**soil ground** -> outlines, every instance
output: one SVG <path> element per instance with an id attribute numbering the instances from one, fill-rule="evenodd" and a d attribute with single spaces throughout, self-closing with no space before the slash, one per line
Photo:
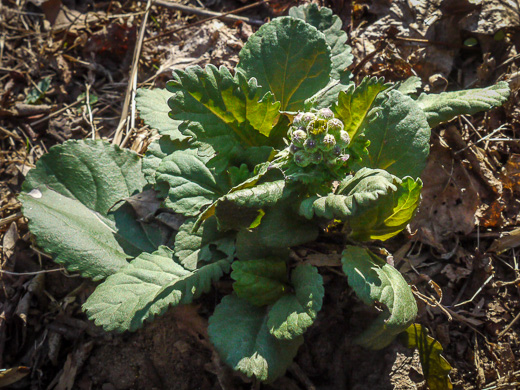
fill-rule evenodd
<path id="1" fill-rule="evenodd" d="M 81 311 L 81 306 L 96 284 L 62 270 L 35 247 L 16 197 L 27 172 L 49 148 L 68 139 L 93 138 L 110 139 L 143 155 L 155 134 L 137 119 L 130 129 L 119 125 L 131 101 L 124 101 L 132 71 L 137 71 L 138 87 L 163 87 L 174 69 L 197 64 L 236 65 L 238 51 L 258 25 L 273 17 L 285 14 L 293 2 L 278 0 L 258 5 L 240 13 L 246 20 L 212 20 L 196 24 L 206 18 L 170 8 L 156 0 L 144 29 L 140 29 L 147 1 L 3 0 L 0 8 L 0 370 L 0 384 L 12 389 L 282 389 L 426 389 L 417 353 L 396 343 L 381 351 L 367 351 L 350 342 L 375 313 L 358 302 L 335 265 L 340 248 L 325 243 L 297 249 L 302 256 L 324 264 L 320 269 L 327 286 L 324 306 L 287 374 L 271 385 L 259 385 L 230 372 L 219 360 L 207 339 L 207 318 L 220 297 L 219 286 L 196 305 L 173 309 L 135 334 L 109 334 L 94 326 Z M 520 244 L 519 210 L 520 178 L 520 72 L 520 3 L 502 0 L 366 1 L 333 0 L 322 3 L 341 17 L 356 59 L 351 68 L 356 83 L 368 74 L 396 81 L 417 74 L 428 92 L 437 92 L 491 85 L 501 79 L 509 82 L 513 93 L 505 106 L 483 114 L 458 118 L 432 130 L 432 152 L 422 178 L 424 182 L 423 200 L 416 218 L 407 230 L 385 244 L 396 266 L 416 289 L 420 311 L 418 319 L 444 347 L 444 356 L 453 368 L 450 376 L 455 389 L 520 389 L 520 274 L 516 249 Z M 230 0 L 199 0 L 182 3 L 193 8 L 226 12 L 252 3 Z M 138 42 L 144 43 L 136 62 L 134 48 Z"/>

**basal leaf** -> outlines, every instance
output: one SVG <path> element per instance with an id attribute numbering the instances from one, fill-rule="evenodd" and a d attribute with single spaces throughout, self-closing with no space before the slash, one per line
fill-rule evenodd
<path id="1" fill-rule="evenodd" d="M 354 86 L 354 82 L 350 78 L 350 73 L 346 72 L 340 75 L 339 79 L 331 78 L 328 84 L 314 95 L 305 101 L 305 111 L 310 111 L 312 108 L 317 109 L 332 107 L 338 100 L 339 92 L 347 92 L 350 88 Z"/>
<path id="2" fill-rule="evenodd" d="M 289 256 L 289 248 L 277 247 L 265 247 L 260 241 L 260 236 L 258 233 L 258 229 L 241 229 L 236 236 L 236 257 L 240 260 L 248 261 L 262 259 L 271 257 L 286 258 Z"/>
<path id="3" fill-rule="evenodd" d="M 214 65 L 209 65 L 204 69 L 197 66 L 188 67 L 185 71 L 175 70 L 174 75 L 174 80 L 168 82 L 167 87 L 173 94 L 168 103 L 171 109 L 170 116 L 175 119 L 200 123 L 201 127 L 192 127 L 190 134 L 180 128 L 184 135 L 193 135 L 196 142 L 209 144 L 218 153 L 229 149 L 229 144 L 236 144 L 244 148 L 269 144 L 269 134 L 279 117 L 280 102 L 275 102 L 272 94 L 263 92 L 257 85 L 255 79 L 247 80 L 244 74 L 237 71 L 234 77 L 225 66 L 218 69 Z"/>
<path id="4" fill-rule="evenodd" d="M 163 190 L 163 186 L 167 187 L 166 191 L 168 196 L 165 202 L 166 206 L 170 207 L 172 211 L 183 215 L 189 217 L 197 215 L 203 207 L 210 204 L 228 191 L 229 187 L 225 179 L 222 175 L 217 175 L 209 168 L 206 165 L 208 158 L 200 157 L 196 150 L 176 151 L 162 159 L 156 173 L 157 189 Z"/>
<path id="5" fill-rule="evenodd" d="M 275 302 L 287 292 L 288 286 L 286 262 L 278 259 L 259 259 L 261 260 L 241 261 L 235 261 L 232 265 L 233 271 L 230 276 L 235 280 L 233 288 L 238 297 L 246 300 L 250 303 L 256 306 L 260 306 L 269 305 Z"/>
<path id="6" fill-rule="evenodd" d="M 409 177 L 405 177 L 399 185 L 397 191 L 391 192 L 379 200 L 374 207 L 369 208 L 357 217 L 349 219 L 348 224 L 352 231 L 350 238 L 360 241 L 377 240 L 383 241 L 396 235 L 406 227 L 412 218 L 419 203 L 421 198 L 422 181 L 419 179 L 416 181 Z"/>
<path id="7" fill-rule="evenodd" d="M 452 390 L 453 386 L 449 376 L 452 368 L 448 361 L 442 355 L 443 349 L 441 344 L 435 339 L 428 335 L 427 329 L 416 323 L 408 327 L 400 336 L 405 346 L 409 348 L 418 349 L 424 376 L 427 384 L 430 390 Z"/>
<path id="8" fill-rule="evenodd" d="M 99 285 L 83 306 L 89 318 L 108 331 L 115 330 L 121 332 L 128 330 L 134 331 L 141 327 L 146 320 L 151 319 L 156 315 L 162 315 L 170 305 L 186 304 L 210 289 L 212 282 L 218 280 L 224 272 L 229 270 L 229 260 L 222 260 L 208 264 L 196 270 L 188 270 L 176 262 L 172 251 L 166 247 L 162 247 L 154 253 L 143 253 L 129 264 L 112 275 Z"/>
<path id="9" fill-rule="evenodd" d="M 331 69 L 330 49 L 323 34 L 314 27 L 298 19 L 290 17 L 279 17 L 261 27 L 256 33 L 251 36 L 239 54 L 240 58 L 238 68 L 244 71 L 247 77 L 255 77 L 262 89 L 263 93 L 272 92 L 276 100 L 281 102 L 280 111 L 295 111 L 303 109 L 305 100 L 327 85 Z"/>
<path id="10" fill-rule="evenodd" d="M 133 210 L 129 205 L 120 203 L 121 200 L 142 191 L 146 183 L 141 170 L 141 162 L 137 154 L 105 142 L 89 141 L 69 141 L 54 147 L 38 161 L 35 168 L 29 172 L 23 185 L 20 197 L 23 207 L 23 213 L 29 220 L 29 226 L 40 247 L 53 256 L 56 262 L 62 264 L 70 271 L 78 271 L 84 276 L 99 280 L 108 276 L 127 265 L 127 259 L 139 255 L 142 251 L 155 251 L 157 238 L 148 236 L 152 232 L 136 220 Z"/>
<path id="11" fill-rule="evenodd" d="M 282 199 L 288 197 L 289 192 L 286 188 L 286 184 L 284 180 L 278 180 L 276 181 L 263 183 L 253 187 L 241 189 L 227 194 L 216 202 L 215 207 L 215 215 L 218 221 L 219 228 L 223 230 L 236 229 L 247 227 L 251 225 L 258 216 L 259 211 L 263 208 L 269 207 L 274 205 Z"/>
<path id="12" fill-rule="evenodd" d="M 309 265 L 300 265 L 294 269 L 291 275 L 291 284 L 294 289 L 294 293 L 288 294 L 281 297 L 272 307 L 269 311 L 267 324 L 272 335 L 279 339 L 291 339 L 303 335 L 307 328 L 312 325 L 319 311 L 321 310 L 324 293 L 323 280 L 316 267 Z"/>
<path id="13" fill-rule="evenodd" d="M 382 349 L 391 343 L 397 335 L 409 327 L 417 315 L 417 305 L 410 288 L 400 273 L 394 268 L 366 249 L 359 247 L 347 246 L 342 255 L 343 272 L 347 275 L 349 284 L 361 300 L 368 305 L 373 305 L 377 302 L 385 306 L 382 312 L 377 318 L 356 340 L 358 344 L 371 349 Z"/>
<path id="14" fill-rule="evenodd" d="M 176 151 L 187 149 L 189 146 L 186 140 L 180 141 L 172 139 L 169 135 L 165 135 L 160 138 L 152 142 L 148 147 L 145 155 L 142 161 L 142 171 L 148 183 L 154 185 L 156 172 L 162 160 L 169 155 Z"/>
<path id="15" fill-rule="evenodd" d="M 507 101 L 510 94 L 510 89 L 507 82 L 502 81 L 494 85 L 486 88 L 449 92 L 445 92 L 438 94 L 421 94 L 417 100 L 418 105 L 425 113 L 429 124 L 432 128 L 443 122 L 448 121 L 459 115 L 465 114 L 470 115 L 496 107 L 500 106 Z"/>
<path id="16" fill-rule="evenodd" d="M 422 86 L 422 81 L 419 77 L 413 76 L 401 82 L 396 83 L 396 87 L 397 91 L 398 91 L 404 95 L 415 95 L 417 92 Z"/>
<path id="17" fill-rule="evenodd" d="M 346 91 L 340 91 L 337 103 L 331 107 L 335 113 L 336 117 L 343 122 L 351 140 L 355 139 L 359 132 L 363 123 L 366 123 L 377 96 L 381 92 L 388 88 L 390 84 L 385 84 L 383 79 L 374 77 L 370 78 L 366 77 L 362 81 L 357 87 L 352 86 Z"/>
<path id="18" fill-rule="evenodd" d="M 270 382 L 283 375 L 295 356 L 303 340 L 302 335 L 291 340 L 280 340 L 271 335 L 267 323 L 267 308 L 254 306 L 234 295 L 224 297 L 209 320 L 208 332 L 211 340 L 223 361 L 234 369 L 241 372 L 250 377 L 255 377 L 260 380 Z"/>
<path id="19" fill-rule="evenodd" d="M 175 120 L 169 117 L 169 113 L 170 109 L 168 105 L 168 100 L 173 94 L 165 89 L 158 88 L 151 90 L 141 88 L 137 90 L 136 98 L 136 103 L 139 114 L 145 123 L 145 124 L 158 131 L 162 135 L 168 135 L 173 139 L 181 140 L 187 138 L 178 130 L 178 126 L 182 123 L 182 120 Z"/>
<path id="20" fill-rule="evenodd" d="M 308 219 L 312 219 L 315 216 L 330 219 L 339 219 L 345 222 L 348 218 L 361 215 L 369 209 L 375 207 L 381 199 L 398 190 L 401 180 L 383 170 L 377 170 L 366 168 L 362 168 L 353 176 L 349 176 L 342 181 L 335 192 L 323 197 L 315 196 L 305 199 L 300 206 L 299 212 Z"/>
<path id="21" fill-rule="evenodd" d="M 387 98 L 383 101 L 381 110 L 373 121 L 365 123 L 362 130 L 365 136 L 370 142 L 368 149 L 369 155 L 365 165 L 371 168 L 378 168 L 383 169 L 396 176 L 401 178 L 408 176 L 415 178 L 419 177 L 426 164 L 426 159 L 429 153 L 430 128 L 425 115 L 416 102 L 411 98 L 395 90 L 387 92 Z"/>
<path id="22" fill-rule="evenodd" d="M 319 231 L 318 226 L 310 221 L 308 221 L 298 215 L 293 209 L 293 204 L 296 200 L 290 199 L 283 202 L 279 202 L 276 206 L 265 210 L 265 214 L 260 225 L 253 230 L 258 234 L 257 238 L 259 243 L 263 246 L 274 248 L 284 248 L 299 245 L 313 241 L 318 237 Z"/>
<path id="23" fill-rule="evenodd" d="M 248 178 L 242 182 L 229 189 L 228 193 L 214 202 L 200 214 L 195 225 L 195 230 L 204 220 L 214 215 L 218 206 L 220 210 L 219 214 L 222 218 L 219 222 L 219 228 L 224 229 L 231 229 L 249 226 L 256 217 L 258 213 L 258 208 L 276 203 L 285 192 L 285 184 L 283 180 L 277 180 L 282 173 L 277 170 L 269 169 L 269 161 L 259 165 L 255 169 L 256 174 Z M 275 180 L 262 184 L 258 190 L 253 189 L 260 180 L 265 178 Z M 254 195 L 251 191 L 259 192 L 260 198 L 256 199 Z M 231 206 L 229 212 L 235 215 L 227 215 L 226 206 Z"/>
<path id="24" fill-rule="evenodd" d="M 319 8 L 316 4 L 312 3 L 296 7 L 292 7 L 289 11 L 289 16 L 301 19 L 315 27 L 324 34 L 327 42 L 331 49 L 331 56 L 332 62 L 331 77 L 339 80 L 342 76 L 346 74 L 350 77 L 350 73 L 345 71 L 353 63 L 353 57 L 350 46 L 346 43 L 348 38 L 346 32 L 342 30 L 343 23 L 338 15 L 334 15 L 331 9 L 324 7 Z"/>
<path id="25" fill-rule="evenodd" d="M 195 218 L 188 218 L 180 227 L 178 232 L 175 237 L 174 247 L 175 255 L 179 263 L 187 269 L 194 270 L 199 267 L 202 262 L 210 262 L 215 261 L 222 257 L 218 253 L 230 258 L 233 254 L 235 250 L 234 241 L 234 236 L 224 233 L 218 231 L 215 218 L 208 218 L 196 231 L 194 228 L 195 222 Z"/>

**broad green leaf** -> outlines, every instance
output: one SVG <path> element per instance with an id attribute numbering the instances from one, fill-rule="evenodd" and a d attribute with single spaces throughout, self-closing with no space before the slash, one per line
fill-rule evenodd
<path id="1" fill-rule="evenodd" d="M 259 211 L 264 208 L 275 205 L 280 200 L 289 196 L 289 192 L 286 187 L 285 180 L 278 180 L 276 181 L 263 183 L 253 187 L 241 189 L 227 194 L 218 200 L 215 204 L 215 216 L 217 217 L 219 229 L 226 230 L 233 229 L 237 229 L 250 226 L 258 216 Z"/>
<path id="2" fill-rule="evenodd" d="M 324 294 L 323 280 L 316 267 L 309 265 L 300 265 L 293 270 L 291 276 L 291 284 L 294 289 L 294 293 L 282 296 L 272 307 L 269 311 L 267 324 L 272 335 L 279 339 L 291 339 L 301 336 L 313 323 L 322 305 Z"/>
<path id="3" fill-rule="evenodd" d="M 374 77 L 370 78 L 366 77 L 362 81 L 355 89 L 353 85 L 346 91 L 340 91 L 337 103 L 331 107 L 335 114 L 335 116 L 343 122 L 345 126 L 345 132 L 346 130 L 353 141 L 360 131 L 362 124 L 367 122 L 376 98 L 378 94 L 388 88 L 390 84 L 385 84 L 383 79 Z"/>
<path id="4" fill-rule="evenodd" d="M 227 295 L 216 308 L 209 320 L 208 332 L 211 340 L 223 361 L 234 369 L 241 372 L 250 377 L 255 377 L 262 381 L 271 382 L 283 375 L 295 356 L 303 340 L 302 335 L 291 340 L 280 340 L 271 335 L 267 323 L 267 308 L 254 306 L 234 295 Z"/>
<path id="5" fill-rule="evenodd" d="M 331 78 L 328 84 L 314 95 L 305 101 L 305 111 L 311 111 L 312 108 L 317 109 L 331 107 L 338 101 L 338 97 L 341 91 L 346 92 L 355 84 L 350 79 L 350 73 L 346 72 L 341 75 L 339 79 Z"/>
<path id="6" fill-rule="evenodd" d="M 141 162 L 137 154 L 105 142 L 87 140 L 89 141 L 68 141 L 61 145 L 54 147 L 37 162 L 36 168 L 30 171 L 23 185 L 20 197 L 23 207 L 23 213 L 29 220 L 29 226 L 39 246 L 53 257 L 56 262 L 64 265 L 68 270 L 80 272 L 83 276 L 99 280 L 108 276 L 127 265 L 127 260 L 138 255 L 144 251 L 152 251 L 156 249 L 157 237 L 148 235 L 153 233 L 136 220 L 134 212 L 128 204 L 120 204 L 121 200 L 142 191 L 146 182 L 141 170 Z"/>
<path id="7" fill-rule="evenodd" d="M 292 7 L 289 11 L 289 16 L 300 19 L 315 27 L 324 34 L 327 42 L 331 49 L 331 56 L 332 62 L 331 77 L 339 80 L 344 75 L 347 68 L 352 64 L 353 58 L 350 47 L 347 43 L 347 34 L 342 29 L 343 21 L 336 15 L 334 15 L 331 9 L 324 7 L 318 7 L 315 3 L 302 5 L 298 7 Z M 347 77 L 350 77 L 349 72 Z"/>
<path id="8" fill-rule="evenodd" d="M 374 207 L 368 209 L 358 217 L 349 219 L 348 224 L 353 232 L 348 236 L 352 239 L 360 241 L 379 240 L 383 241 L 396 235 L 406 227 L 412 218 L 419 203 L 421 198 L 422 181 L 419 179 L 416 181 L 409 177 L 405 177 L 399 185 L 397 191 L 391 192 L 386 196 L 376 203 Z"/>
<path id="9" fill-rule="evenodd" d="M 151 90 L 141 88 L 137 90 L 136 98 L 136 105 L 140 116 L 147 125 L 156 130 L 162 135 L 168 135 L 173 139 L 182 140 L 186 138 L 178 129 L 179 126 L 183 121 L 170 118 L 169 113 L 170 109 L 168 105 L 168 100 L 173 94 L 165 89 L 158 88 Z"/>
<path id="10" fill-rule="evenodd" d="M 269 170 L 269 162 L 265 162 L 254 167 L 256 174 L 248 178 L 242 182 L 229 189 L 228 193 L 214 202 L 203 211 L 199 216 L 194 228 L 197 229 L 201 222 L 215 214 L 216 209 L 221 203 L 225 203 L 238 197 L 232 194 L 236 192 L 240 192 L 247 197 L 251 193 L 247 191 L 244 193 L 243 191 L 253 187 L 258 183 L 258 181 L 265 178 L 274 180 L 273 184 L 269 185 L 261 192 L 270 191 L 272 194 L 271 199 L 271 203 L 275 203 L 278 199 L 275 193 L 280 192 L 280 197 L 284 190 L 284 185 L 283 181 L 276 180 L 279 176 L 284 174 L 282 172 L 274 169 Z M 257 216 L 258 212 L 258 208 L 267 205 L 264 201 L 251 199 L 252 202 L 258 203 L 255 209 L 255 204 L 249 205 L 246 204 L 241 211 L 246 212 L 246 215 L 235 215 L 227 220 L 232 222 L 228 227 L 223 220 L 219 222 L 219 227 L 223 229 L 229 229 L 249 226 Z M 238 195 L 239 200 L 245 196 Z M 232 220 L 236 217 L 240 219 L 236 221 Z M 236 207 L 242 206 L 237 203 Z M 222 216 L 222 212 L 219 214 Z M 264 188 L 265 186 L 260 187 Z"/>
<path id="11" fill-rule="evenodd" d="M 262 259 L 251 261 L 235 261 L 232 265 L 232 271 L 231 276 L 235 281 L 233 284 L 233 288 L 239 298 L 245 299 L 250 303 L 256 306 L 262 306 L 272 304 L 285 294 L 289 288 L 288 286 L 286 262 L 282 260 L 274 259 Z"/>
<path id="12" fill-rule="evenodd" d="M 289 254 L 289 248 L 277 247 L 267 247 L 260 242 L 260 236 L 258 233 L 258 229 L 241 229 L 236 236 L 236 257 L 240 260 L 248 261 L 262 259 L 271 257 L 286 258 Z"/>
<path id="13" fill-rule="evenodd" d="M 425 113 L 429 124 L 432 128 L 443 122 L 448 121 L 459 115 L 465 114 L 470 115 L 496 107 L 500 106 L 506 102 L 510 94 L 510 89 L 507 82 L 502 81 L 494 85 L 486 88 L 449 92 L 445 92 L 438 94 L 421 94 L 417 100 L 418 105 Z"/>
<path id="14" fill-rule="evenodd" d="M 396 87 L 397 91 L 398 91 L 404 95 L 415 95 L 417 92 L 422 86 L 422 81 L 419 77 L 413 76 L 401 82 L 396 83 Z"/>
<path id="15" fill-rule="evenodd" d="M 168 134 L 158 139 L 153 141 L 148 147 L 145 155 L 142 161 L 142 171 L 148 183 L 154 185 L 155 183 L 155 174 L 162 160 L 169 155 L 176 151 L 188 149 L 188 145 L 186 141 L 173 140 Z"/>
<path id="16" fill-rule="evenodd" d="M 210 204 L 228 191 L 228 185 L 225 179 L 222 175 L 216 175 L 211 169 L 206 166 L 208 159 L 199 156 L 196 150 L 176 151 L 162 159 L 156 173 L 156 181 L 158 185 L 157 189 L 162 190 L 165 185 L 167 188 L 167 198 L 165 202 L 166 206 L 171 208 L 173 212 L 179 213 L 185 216 L 189 217 L 197 215 L 203 207 Z"/>
<path id="17" fill-rule="evenodd" d="M 265 214 L 260 225 L 253 230 L 258 234 L 258 241 L 260 245 L 275 248 L 283 248 L 300 245 L 309 242 L 313 241 L 318 237 L 319 231 L 319 227 L 315 224 L 299 216 L 293 209 L 293 203 L 298 201 L 295 199 L 290 199 L 286 201 L 280 202 L 274 207 L 264 210 Z"/>
<path id="18" fill-rule="evenodd" d="M 324 35 L 314 27 L 298 19 L 290 17 L 280 17 L 262 26 L 256 33 L 251 36 L 239 54 L 240 60 L 238 66 L 247 76 L 256 78 L 264 93 L 272 92 L 276 100 L 281 102 L 280 111 L 295 111 L 303 109 L 305 100 L 327 85 L 331 69 L 331 52 Z"/>
<path id="19" fill-rule="evenodd" d="M 174 247 L 175 255 L 181 265 L 187 269 L 194 270 L 199 266 L 201 262 L 211 262 L 219 259 L 215 252 L 219 252 L 225 255 L 225 257 L 230 257 L 235 253 L 234 236 L 225 233 L 219 232 L 215 218 L 209 218 L 194 232 L 195 218 L 188 218 L 180 227 L 178 232 L 175 237 Z"/>
<path id="20" fill-rule="evenodd" d="M 410 326 L 399 336 L 406 347 L 414 349 L 418 348 L 421 364 L 426 382 L 430 390 L 451 390 L 453 387 L 449 375 L 452 369 L 451 365 L 448 362 L 442 355 L 443 349 L 441 344 L 435 339 L 429 336 L 426 328 L 419 324 L 415 323 Z"/>
<path id="21" fill-rule="evenodd" d="M 225 66 L 218 69 L 212 65 L 208 65 L 205 69 L 196 66 L 188 67 L 185 71 L 175 70 L 174 75 L 174 80 L 168 82 L 167 87 L 173 94 L 168 103 L 171 109 L 170 116 L 175 119 L 197 122 L 202 126 L 192 128 L 191 134 L 180 128 L 184 135 L 192 135 L 196 138 L 196 142 L 209 144 L 217 153 L 229 149 L 229 143 L 239 145 L 245 148 L 253 146 L 260 146 L 268 144 L 269 133 L 278 120 L 280 103 L 274 101 L 273 94 L 262 92 L 255 79 L 246 80 L 244 73 L 237 71 L 234 77 Z"/>
<path id="22" fill-rule="evenodd" d="M 169 305 L 187 304 L 209 290 L 212 282 L 218 280 L 224 272 L 229 271 L 229 260 L 222 260 L 208 264 L 196 270 L 188 270 L 176 262 L 172 251 L 166 247 L 161 247 L 158 251 L 151 253 L 143 253 L 126 266 L 107 278 L 103 283 L 99 285 L 83 306 L 89 318 L 107 331 L 115 330 L 121 332 L 128 330 L 134 331 L 141 327 L 146 320 L 151 319 L 155 316 L 164 314 Z"/>
<path id="23" fill-rule="evenodd" d="M 411 290 L 399 271 L 379 258 L 367 249 L 348 245 L 342 254 L 343 271 L 347 275 L 349 284 L 361 300 L 368 305 L 379 303 L 385 306 L 382 312 L 372 324 L 357 337 L 356 342 L 364 347 L 372 349 L 382 349 L 391 343 L 397 335 L 409 327 L 417 315 L 417 305 Z"/>
<path id="24" fill-rule="evenodd" d="M 362 130 L 365 136 L 371 142 L 368 148 L 369 154 L 366 164 L 367 167 L 384 169 L 400 178 L 407 176 L 415 178 L 419 177 L 426 164 L 426 159 L 429 153 L 430 129 L 425 114 L 414 100 L 393 89 L 387 93 L 387 97 L 382 104 L 382 108 L 375 119 L 369 123 L 365 123 Z"/>
<path id="25" fill-rule="evenodd" d="M 305 199 L 300 206 L 299 213 L 308 219 L 312 219 L 315 216 L 330 219 L 339 219 L 344 221 L 351 217 L 359 216 L 371 208 L 375 207 L 381 199 L 398 190 L 401 180 L 383 170 L 366 168 L 362 168 L 353 176 L 349 176 L 341 182 L 335 193 L 323 197 L 315 196 Z"/>

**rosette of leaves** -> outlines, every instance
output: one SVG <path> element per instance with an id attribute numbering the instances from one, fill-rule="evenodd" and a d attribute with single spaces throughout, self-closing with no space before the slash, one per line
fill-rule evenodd
<path id="1" fill-rule="evenodd" d="M 228 272 L 234 281 L 232 294 L 221 299 L 209 321 L 209 337 L 225 362 L 240 372 L 263 381 L 272 381 L 285 372 L 322 306 L 324 287 L 318 268 L 296 262 L 290 248 L 316 240 L 324 226 L 342 226 L 347 244 L 341 261 L 349 284 L 364 303 L 384 307 L 377 320 L 358 336 L 358 343 L 371 348 L 382 348 L 413 323 L 417 309 L 409 286 L 398 271 L 362 246 L 364 242 L 390 239 L 406 227 L 419 203 L 422 183 L 419 177 L 429 152 L 430 128 L 463 113 L 470 114 L 503 104 L 510 93 L 506 82 L 478 90 L 417 95 L 421 82 L 416 77 L 394 85 L 377 78 L 366 78 L 355 86 L 347 69 L 353 60 L 341 20 L 328 9 L 311 4 L 290 9 L 289 16 L 277 18 L 261 27 L 244 45 L 237 68 L 195 67 L 175 71 L 165 90 L 139 90 L 137 100 L 141 118 L 162 136 L 151 144 L 144 158 L 102 141 L 72 141 L 51 149 L 28 175 L 20 199 L 38 245 L 71 271 L 101 282 L 83 306 L 89 318 L 107 330 L 134 331 L 172 305 L 188 304 L 211 288 L 212 284 Z"/>

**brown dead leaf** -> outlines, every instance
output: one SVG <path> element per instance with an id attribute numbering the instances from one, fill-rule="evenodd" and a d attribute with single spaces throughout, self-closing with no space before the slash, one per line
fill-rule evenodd
<path id="1" fill-rule="evenodd" d="M 453 158 L 450 150 L 446 147 L 441 145 L 439 139 L 434 139 L 427 165 L 421 177 L 424 183 L 422 194 L 423 198 L 416 216 L 412 222 L 411 227 L 412 231 L 417 230 L 419 239 L 443 252 L 447 251 L 442 242 L 457 234 L 469 234 L 475 226 L 475 213 L 480 203 L 480 197 L 476 189 L 476 184 L 462 165 Z"/>
<path id="2" fill-rule="evenodd" d="M 518 28 L 520 25 L 520 4 L 515 0 L 482 0 L 479 7 L 464 17 L 460 24 L 463 29 L 476 34 L 485 34 L 492 35 L 505 28 Z"/>
<path id="3" fill-rule="evenodd" d="M 464 267 L 460 267 L 453 264 L 448 264 L 442 269 L 441 274 L 447 275 L 446 276 L 451 282 L 456 283 L 463 279 L 467 278 L 471 273 L 472 272 L 471 270 Z"/>
<path id="4" fill-rule="evenodd" d="M 8 386 L 20 380 L 26 376 L 30 373 L 30 368 L 23 366 L 16 367 L 7 369 L 0 369 L 0 388 Z"/>
<path id="5" fill-rule="evenodd" d="M 3 270 L 12 271 L 14 268 L 16 245 L 16 243 L 19 237 L 18 230 L 16 222 L 12 222 L 7 231 L 4 235 L 2 243 L 2 257 L 0 263 L 0 269 Z M 2 274 L 0 274 L 0 281 L 2 278 Z"/>
<path id="6" fill-rule="evenodd" d="M 508 161 L 502 171 L 502 179 L 504 187 L 508 189 L 512 190 L 516 192 L 520 191 L 520 154 L 510 154 Z"/>
<path id="7" fill-rule="evenodd" d="M 90 341 L 81 345 L 74 351 L 69 354 L 66 361 L 64 366 L 59 380 L 57 385 L 53 390 L 72 390 L 75 382 L 76 376 L 79 371 L 89 356 L 91 352 L 94 345 L 94 341 Z"/>
<path id="8" fill-rule="evenodd" d="M 318 253 L 311 253 L 305 257 L 303 264 L 310 264 L 317 267 L 332 266 L 330 267 L 341 266 L 341 255 L 337 253 L 328 254 Z"/>
<path id="9" fill-rule="evenodd" d="M 490 253 L 491 252 L 501 253 L 512 248 L 520 246 L 520 227 L 510 232 L 502 233 L 500 237 L 495 240 L 491 245 L 489 249 Z"/>
<path id="10" fill-rule="evenodd" d="M 157 192 L 153 189 L 149 189 L 124 199 L 123 200 L 130 204 L 135 212 L 138 219 L 142 219 L 145 220 L 152 217 L 160 207 L 161 203 L 157 196 Z"/>
<path id="11" fill-rule="evenodd" d="M 440 74 L 444 77 L 448 77 L 454 65 L 454 57 L 458 52 L 462 41 L 458 24 L 467 8 L 473 10 L 474 6 L 464 1 L 460 2 L 463 7 L 457 12 L 446 12 L 444 8 L 449 1 L 443 0 L 424 1 L 420 0 L 396 0 L 392 1 L 378 0 L 370 3 L 369 12 L 378 16 L 379 20 L 364 29 L 357 29 L 352 32 L 353 50 L 356 58 L 364 58 L 366 54 L 374 51 L 376 42 L 385 37 L 386 33 L 391 28 L 397 31 L 395 44 L 398 45 L 404 59 L 411 63 L 420 76 L 426 79 L 434 74 Z M 384 62 L 384 58 L 374 58 L 378 62 Z"/>

